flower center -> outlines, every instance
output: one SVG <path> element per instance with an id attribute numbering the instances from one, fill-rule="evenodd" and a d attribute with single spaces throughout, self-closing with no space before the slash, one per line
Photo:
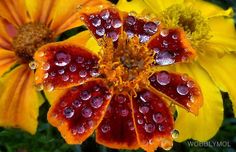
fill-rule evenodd
<path id="1" fill-rule="evenodd" d="M 162 16 L 160 16 L 161 19 L 163 23 L 165 23 L 168 27 L 172 28 L 173 27 L 179 27 L 183 28 L 185 32 L 186 32 L 189 39 L 191 39 L 191 42 L 193 46 L 198 47 L 211 37 L 209 33 L 210 32 L 210 28 L 207 22 L 207 19 L 203 17 L 200 11 L 186 6 L 176 4 L 171 6 L 164 11 L 162 12 Z"/>
<path id="2" fill-rule="evenodd" d="M 148 78 L 151 74 L 151 66 L 154 61 L 152 52 L 144 45 L 140 45 L 139 38 L 135 37 L 131 39 L 129 39 L 125 36 L 119 39 L 117 47 L 113 47 L 113 43 L 111 39 L 105 38 L 106 45 L 104 45 L 102 57 L 100 61 L 100 71 L 106 78 L 111 86 L 117 89 L 113 90 L 125 91 L 130 92 L 130 91 L 135 92 L 140 88 L 140 85 L 144 85 L 146 86 L 148 82 Z"/>
<path id="3" fill-rule="evenodd" d="M 23 62 L 29 62 L 33 60 L 33 56 L 36 50 L 43 45 L 53 41 L 52 31 L 44 25 L 40 23 L 29 23 L 22 25 L 18 30 L 18 34 L 14 37 L 13 42 L 13 47 L 16 54 L 22 61 Z"/>

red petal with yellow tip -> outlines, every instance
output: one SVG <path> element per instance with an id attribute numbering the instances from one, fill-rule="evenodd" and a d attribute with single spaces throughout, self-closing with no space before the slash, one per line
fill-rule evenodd
<path id="1" fill-rule="evenodd" d="M 90 52 L 86 49 L 78 46 L 72 45 L 68 45 L 65 43 L 56 43 L 51 45 L 48 45 L 37 51 L 34 57 L 38 66 L 36 72 L 36 84 L 43 84 L 46 88 L 46 90 L 51 90 L 54 88 L 60 88 L 73 86 L 83 82 L 89 78 L 98 76 L 98 71 L 97 67 L 98 61 L 98 57 Z"/>
<path id="2" fill-rule="evenodd" d="M 184 32 L 182 29 L 161 29 L 160 33 L 154 35 L 148 44 L 148 48 L 154 51 L 155 55 L 155 61 L 157 65 L 168 65 L 173 64 L 177 62 L 186 62 L 196 57 L 196 53 L 194 49 L 193 49 L 188 41 Z"/>
<path id="3" fill-rule="evenodd" d="M 90 81 L 80 86 L 71 88 L 65 95 L 60 98 L 58 102 L 53 105 L 50 109 L 48 115 L 48 119 L 50 123 L 54 126 L 58 128 L 67 143 L 72 144 L 80 144 L 90 136 L 97 127 L 102 120 L 110 100 L 111 94 L 107 88 L 102 81 L 98 80 L 94 81 Z"/>
<path id="4" fill-rule="evenodd" d="M 133 119 L 131 107 L 131 101 L 129 97 L 125 95 L 119 94 L 120 95 L 115 95 L 113 96 L 102 122 L 101 123 L 98 128 L 96 132 L 96 141 L 99 143 L 112 148 L 123 149 L 136 149 L 139 147 L 133 122 Z"/>
<path id="5" fill-rule="evenodd" d="M 198 115 L 198 111 L 202 105 L 202 95 L 201 90 L 198 84 L 187 75 L 185 74 L 181 75 L 176 73 L 170 73 L 166 71 L 161 71 L 154 73 L 149 79 L 151 86 L 163 94 L 168 98 L 175 103 L 176 103 L 191 112 Z"/>
<path id="6" fill-rule="evenodd" d="M 154 151 L 157 147 L 161 147 L 165 149 L 168 149 L 172 147 L 173 143 L 173 141 L 171 133 L 173 129 L 174 122 L 172 114 L 164 100 L 153 92 L 145 89 L 143 89 L 143 90 L 137 93 L 137 97 L 133 98 L 132 104 L 133 106 L 135 122 L 135 125 L 137 129 L 137 134 L 139 143 L 141 147 L 147 151 Z"/>
<path id="7" fill-rule="evenodd" d="M 108 9 L 103 9 L 99 11 L 93 13 L 83 14 L 81 18 L 83 19 L 89 29 L 97 39 L 104 37 L 104 36 L 110 38 L 115 42 L 118 40 L 119 36 L 121 33 L 122 24 L 122 20 L 118 11 L 119 10 L 117 10 L 113 8 L 106 8 Z"/>

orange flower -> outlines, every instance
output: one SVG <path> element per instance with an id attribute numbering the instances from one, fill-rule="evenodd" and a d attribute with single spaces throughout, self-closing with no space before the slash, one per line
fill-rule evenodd
<path id="1" fill-rule="evenodd" d="M 30 70 L 28 63 L 31 68 L 35 68 L 33 63 L 29 62 L 32 61 L 34 53 L 38 48 L 47 43 L 54 41 L 57 35 L 65 31 L 74 27 L 81 25 L 81 21 L 77 19 L 78 13 L 77 8 L 83 5 L 92 5 L 102 3 L 102 1 L 77 0 L 71 0 L 69 3 L 64 0 L 18 0 L 1 0 L 0 5 L 0 77 L 0 126 L 21 128 L 33 134 L 36 131 L 37 125 L 38 108 L 44 101 L 40 93 L 36 89 L 33 82 L 34 78 L 34 72 Z"/>
<path id="2" fill-rule="evenodd" d="M 182 29 L 179 28 L 167 29 L 156 19 L 151 20 L 137 17 L 132 14 L 121 12 L 112 7 L 101 7 L 97 8 L 91 7 L 87 7 L 81 17 L 101 47 L 101 52 L 95 52 L 86 48 L 87 38 L 83 33 L 76 36 L 63 42 L 53 43 L 44 46 L 36 52 L 34 58 L 39 67 L 36 70 L 36 84 L 50 87 L 56 89 L 69 88 L 52 106 L 48 114 L 48 119 L 51 124 L 59 129 L 62 135 L 69 144 L 80 144 L 85 140 L 96 130 L 96 139 L 98 143 L 114 148 L 125 149 L 136 149 L 140 147 L 148 151 L 154 151 L 157 147 L 161 147 L 165 149 L 170 149 L 173 144 L 173 138 L 177 137 L 178 131 L 174 129 L 174 120 L 172 108 L 171 104 L 176 104 L 188 111 L 196 115 L 202 104 L 202 95 L 198 84 L 187 75 L 163 70 L 163 67 L 177 63 L 187 62 L 195 58 L 195 51 L 188 42 Z M 45 64 L 49 67 L 46 69 L 43 68 Z"/>

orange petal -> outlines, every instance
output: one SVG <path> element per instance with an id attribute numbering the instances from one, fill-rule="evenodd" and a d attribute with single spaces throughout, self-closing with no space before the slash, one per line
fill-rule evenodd
<path id="1" fill-rule="evenodd" d="M 144 89 L 137 93 L 137 97 L 133 98 L 132 104 L 133 108 L 133 114 L 135 121 L 135 126 L 139 143 L 142 148 L 147 151 L 154 151 L 157 147 L 161 147 L 164 149 L 170 149 L 173 145 L 173 139 L 171 133 L 173 131 L 173 127 L 174 123 L 173 116 L 164 100 L 153 92 L 145 89 Z"/>
<path id="2" fill-rule="evenodd" d="M 160 71 L 155 73 L 149 78 L 151 86 L 163 94 L 172 101 L 178 105 L 179 105 L 189 111 L 197 115 L 199 110 L 202 105 L 203 101 L 201 90 L 198 84 L 192 79 L 187 75 L 185 74 L 182 75 L 177 73 L 170 73 L 166 71 Z"/>
<path id="3" fill-rule="evenodd" d="M 56 43 L 49 44 L 43 47 L 35 53 L 35 57 L 34 58 L 38 66 L 36 73 L 36 84 L 39 85 L 43 84 L 47 90 L 51 90 L 55 88 L 63 88 L 70 87 L 87 80 L 89 78 L 96 77 L 99 75 L 97 66 L 98 62 L 98 57 L 85 48 L 75 45 L 71 44 L 68 42 L 62 42 Z"/>
<path id="4" fill-rule="evenodd" d="M 94 81 L 90 81 L 82 85 L 75 87 L 70 90 L 59 99 L 50 109 L 48 115 L 48 121 L 54 126 L 58 128 L 66 142 L 70 144 L 80 144 L 90 136 L 94 131 L 102 120 L 111 97 L 111 94 L 102 81 L 98 80 Z"/>
<path id="5" fill-rule="evenodd" d="M 16 57 L 14 53 L 15 52 L 13 52 L 6 50 L 0 48 L 0 76 L 6 72 L 15 64 L 16 64 Z"/>
<path id="6" fill-rule="evenodd" d="M 36 133 L 37 125 L 38 110 L 43 101 L 43 99 L 41 95 L 36 89 L 33 82 L 34 78 L 34 73 L 29 70 L 28 65 L 21 65 L 16 68 L 2 77 L 1 79 L 0 77 L 0 125 L 6 127 L 13 127 L 20 128 L 29 132 L 32 134 Z"/>
<path id="7" fill-rule="evenodd" d="M 131 105 L 131 101 L 129 97 L 125 95 L 119 94 L 120 95 L 115 95 L 113 96 L 105 115 L 103 119 L 96 132 L 96 141 L 99 143 L 104 145 L 108 147 L 119 149 L 135 149 L 139 148 L 137 141 L 136 133 L 134 128 L 132 112 Z"/>
<path id="8" fill-rule="evenodd" d="M 15 26 L 19 26 L 27 22 L 28 21 L 27 16 L 27 14 L 25 6 L 25 1 L 23 0 L 1 0 L 0 3 L 1 17 L 2 17 L 6 19 Z"/>
<path id="9" fill-rule="evenodd" d="M 148 44 L 148 48 L 152 50 L 156 53 L 155 58 L 156 64 L 159 65 L 169 65 L 178 62 L 185 62 L 195 58 L 196 57 L 196 53 L 194 49 L 193 49 L 188 41 L 184 32 L 182 29 L 162 29 L 159 34 L 154 35 Z"/>
<path id="10" fill-rule="evenodd" d="M 45 96 L 48 102 L 52 105 L 62 97 L 68 90 L 69 89 L 62 89 L 58 90 L 50 91 L 44 90 L 44 92 Z"/>

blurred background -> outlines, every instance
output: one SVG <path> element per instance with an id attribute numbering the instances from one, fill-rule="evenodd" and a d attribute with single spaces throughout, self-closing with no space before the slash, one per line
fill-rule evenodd
<path id="1" fill-rule="evenodd" d="M 40 109 L 39 124 L 37 132 L 34 136 L 27 133 L 18 129 L 8 129 L 0 128 L 0 152 L 143 152 L 143 150 L 130 151 L 126 150 L 118 150 L 110 149 L 98 144 L 96 144 L 94 136 L 92 136 L 88 139 L 81 145 L 70 145 L 66 144 L 64 140 L 56 129 L 47 123 L 46 115 L 49 108 L 48 102 L 45 102 Z M 202 145 L 192 140 L 189 140 L 182 143 L 174 143 L 174 147 L 169 151 L 172 152 L 222 152 L 236 152 L 236 120 L 233 116 L 233 112 L 231 102 L 227 94 L 222 92 L 222 96 L 224 100 L 224 121 L 219 131 L 208 143 L 220 143 L 221 145 L 216 146 Z M 236 12 L 236 0 L 207 0 L 218 5 L 224 8 L 233 7 Z M 67 38 L 85 29 L 80 27 L 67 31 L 60 36 L 58 40 L 62 40 Z M 161 149 L 157 149 L 156 152 L 160 152 L 165 151 Z M 110 0 L 115 4 L 118 0 Z M 236 16 L 234 16 L 234 17 L 236 21 Z"/>

